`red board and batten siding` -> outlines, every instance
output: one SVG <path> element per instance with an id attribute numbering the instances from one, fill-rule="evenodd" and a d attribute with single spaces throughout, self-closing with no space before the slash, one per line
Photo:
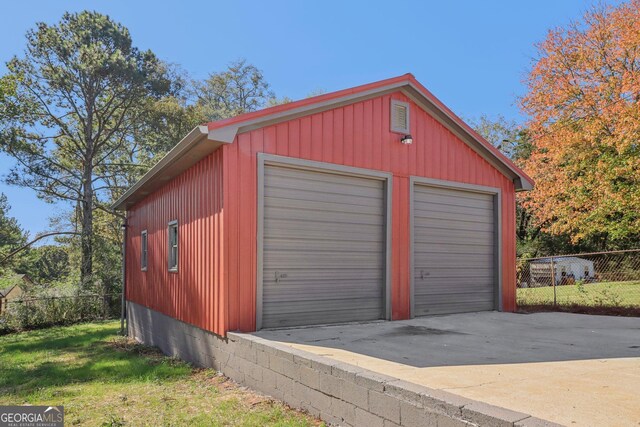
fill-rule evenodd
<path id="1" fill-rule="evenodd" d="M 260 152 L 389 172 L 393 173 L 392 250 L 392 319 L 407 319 L 410 314 L 410 234 L 409 179 L 411 175 L 495 187 L 502 189 L 502 222 L 503 310 L 511 311 L 515 310 L 515 213 L 514 184 L 462 141 L 402 93 L 399 92 L 239 134 L 233 144 L 223 146 L 224 178 L 228 196 L 225 206 L 226 233 L 225 237 L 228 296 L 228 330 L 255 331 L 256 283 L 256 244 L 257 156 Z M 406 146 L 399 143 L 400 135 L 389 131 L 390 98 L 411 102 L 411 133 L 415 139 L 413 145 Z"/>
<path id="2" fill-rule="evenodd" d="M 221 248 L 223 238 L 224 212 L 222 204 L 223 199 L 222 150 L 217 150 L 128 210 L 127 249 L 126 265 L 127 299 L 204 329 L 212 331 L 226 331 L 226 308 L 218 306 L 224 299 L 224 287 L 214 285 L 222 282 L 225 262 Z M 179 227 L 179 242 L 178 272 L 168 272 L 168 223 L 177 219 Z M 148 230 L 148 265 L 146 273 L 140 270 L 141 231 Z"/>
<path id="3" fill-rule="evenodd" d="M 410 314 L 410 175 L 495 187 L 502 189 L 502 246 L 503 310 L 515 310 L 515 191 L 513 182 L 402 93 L 398 92 L 238 134 L 232 144 L 224 146 L 130 209 L 127 266 L 127 298 L 181 320 L 222 335 L 229 330 L 255 331 L 257 255 L 257 156 L 259 152 L 389 172 L 393 173 L 392 232 L 392 319 L 407 319 Z M 401 145 L 400 134 L 389 132 L 390 102 L 391 98 L 409 102 L 411 106 L 411 133 L 414 139 L 413 145 Z M 167 272 L 167 223 L 173 219 L 179 220 L 180 238 L 179 273 Z M 140 232 L 146 228 L 149 232 L 148 272 L 141 272 L 139 264 Z"/>

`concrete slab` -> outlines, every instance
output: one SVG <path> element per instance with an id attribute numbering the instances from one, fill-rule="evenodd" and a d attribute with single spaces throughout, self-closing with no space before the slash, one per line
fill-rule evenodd
<path id="1" fill-rule="evenodd" d="M 255 335 L 403 380 L 566 425 L 640 425 L 640 319 L 560 313 L 523 314 L 484 312 L 419 318 L 406 321 L 384 322 L 260 331 Z"/>

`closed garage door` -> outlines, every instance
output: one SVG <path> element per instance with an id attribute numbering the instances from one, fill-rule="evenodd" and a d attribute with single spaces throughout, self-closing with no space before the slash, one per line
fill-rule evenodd
<path id="1" fill-rule="evenodd" d="M 495 234 L 494 195 L 490 194 L 416 184 L 414 188 L 414 220 L 414 257 L 413 261 L 414 271 L 414 301 L 413 314 L 417 316 L 426 315 L 492 310 L 496 308 Z"/>
<path id="2" fill-rule="evenodd" d="M 263 275 L 262 296 L 262 327 L 266 328 L 380 319 L 384 317 L 384 308 L 386 233 L 384 181 L 380 180 L 279 166 L 266 165 L 264 171 Z"/>

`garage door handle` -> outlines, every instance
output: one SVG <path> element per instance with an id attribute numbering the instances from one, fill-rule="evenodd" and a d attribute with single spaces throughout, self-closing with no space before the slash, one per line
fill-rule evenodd
<path id="1" fill-rule="evenodd" d="M 431 274 L 428 272 L 424 273 L 426 272 L 424 270 L 420 270 L 420 276 L 421 280 L 424 280 L 425 278 L 425 276 L 429 276 Z"/>
<path id="2" fill-rule="evenodd" d="M 275 274 L 275 279 L 276 283 L 280 283 L 280 279 L 287 278 L 288 275 L 286 273 L 282 273 L 278 271 L 276 271 Z"/>

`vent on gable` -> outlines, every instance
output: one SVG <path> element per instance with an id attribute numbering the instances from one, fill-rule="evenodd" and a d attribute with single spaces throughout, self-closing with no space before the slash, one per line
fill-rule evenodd
<path id="1" fill-rule="evenodd" d="M 405 134 L 409 133 L 410 126 L 409 107 L 408 103 L 391 99 L 391 131 Z"/>

